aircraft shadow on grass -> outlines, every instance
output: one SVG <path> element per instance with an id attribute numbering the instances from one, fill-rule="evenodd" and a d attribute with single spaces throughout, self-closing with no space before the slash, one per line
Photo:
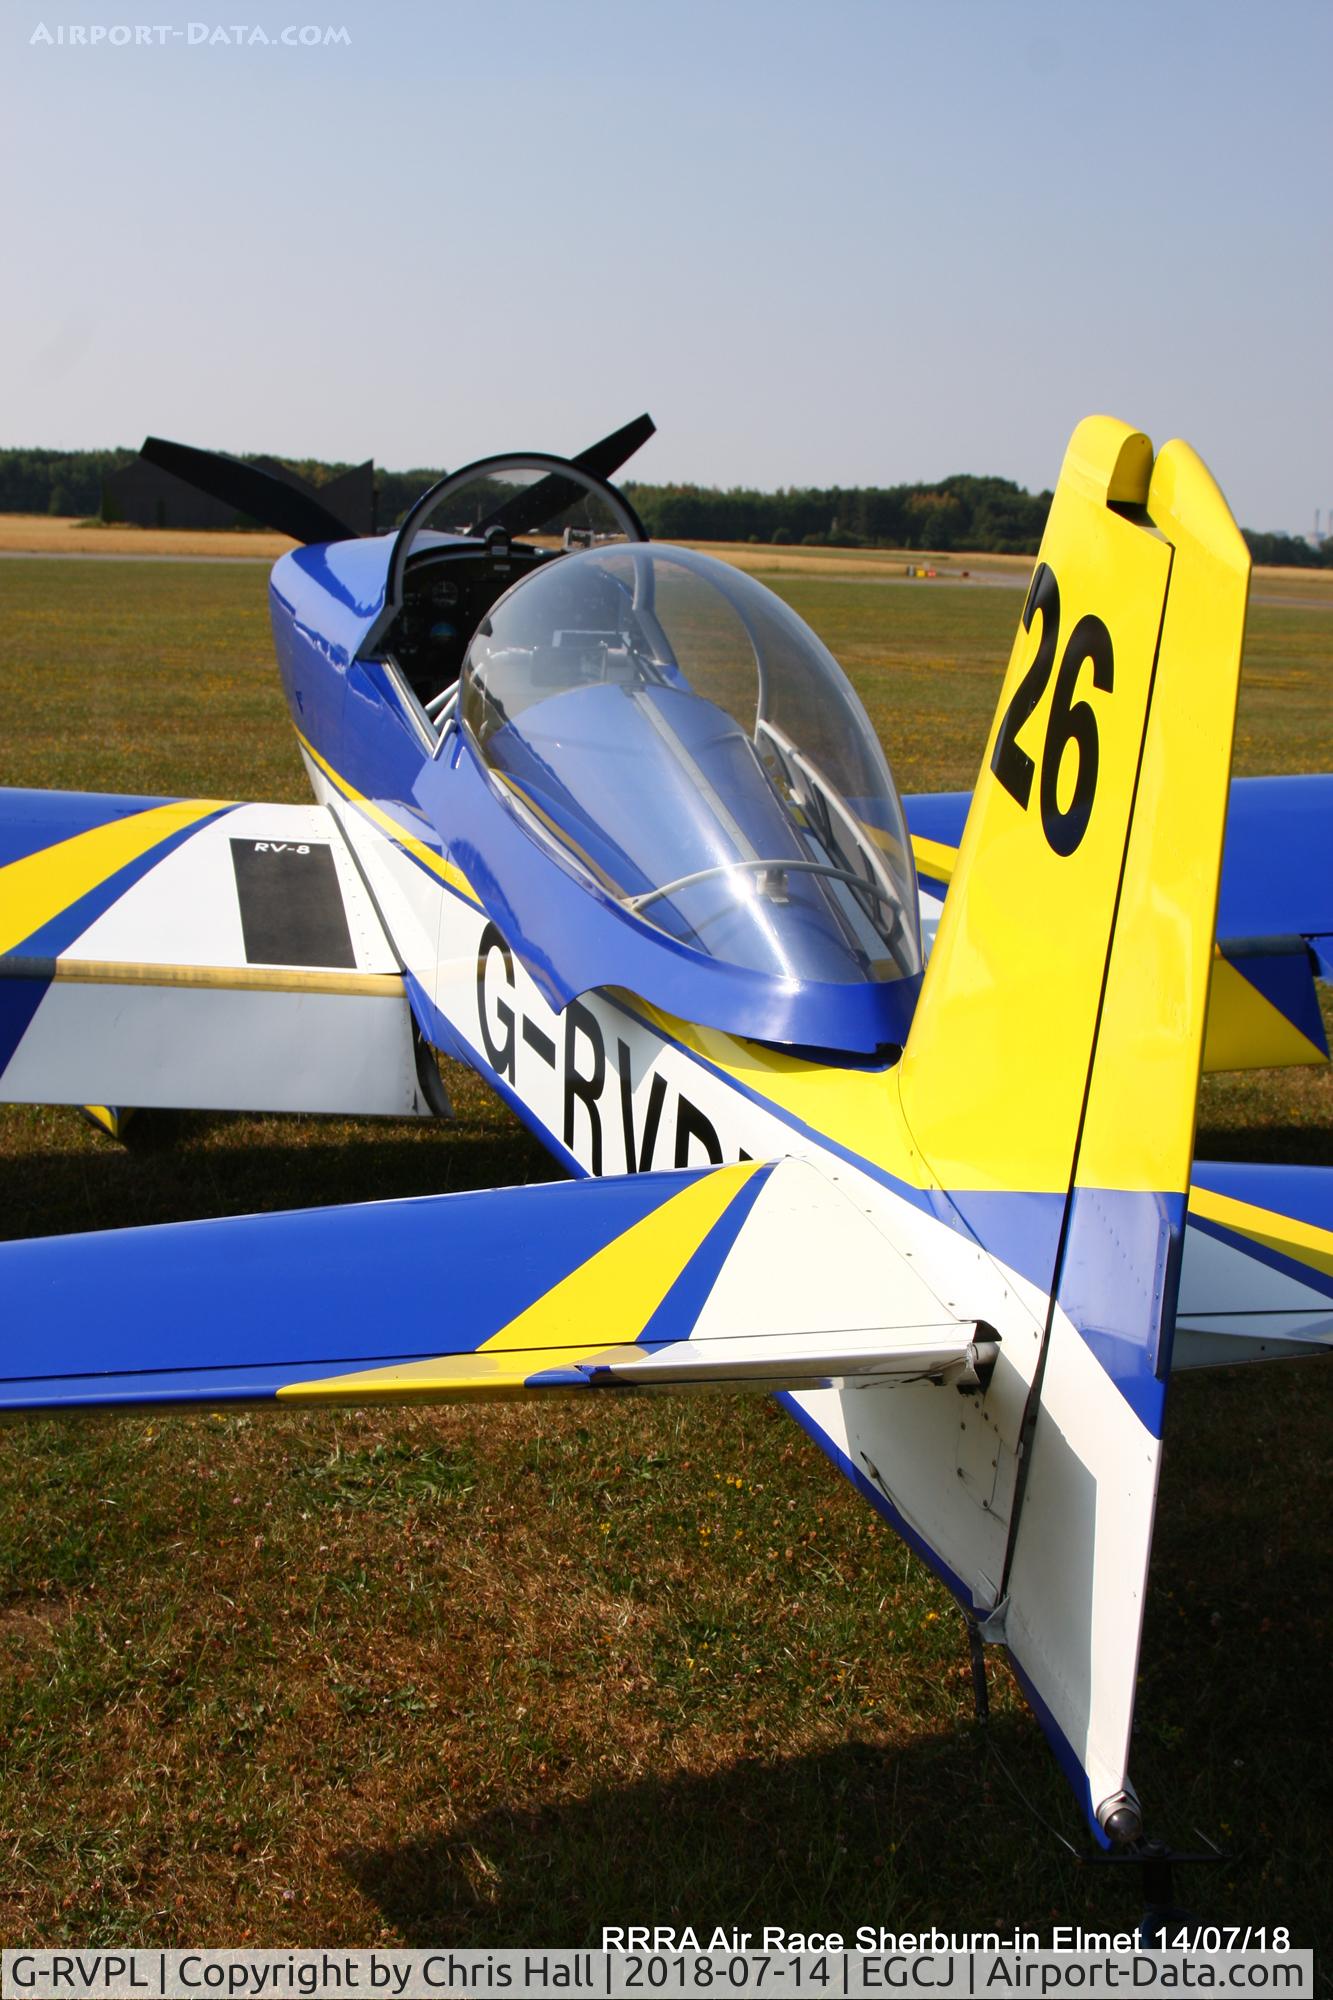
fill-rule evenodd
<path id="1" fill-rule="evenodd" d="M 411 1945 L 484 1948 L 528 1944 L 593 1948 L 605 1923 L 833 1928 L 968 1929 L 1001 1920 L 1047 1930 L 1052 1921 L 1126 1929 L 1140 1916 L 1138 1869 L 1079 1863 L 1062 1843 L 1093 1851 L 1042 1754 L 1038 1729 L 1021 1711 L 894 1744 L 852 1741 L 777 1760 L 745 1756 L 715 1771 L 646 1777 L 531 1808 L 500 1803 L 462 1815 L 449 1831 L 342 1851 L 339 1863 L 392 1930 Z M 1267 1465 L 1234 1477 L 1234 1445 L 1253 1428 L 1255 1371 L 1235 1370 L 1180 1385 L 1189 1405 L 1180 1451 L 1167 1464 L 1168 1521 L 1156 1543 L 1145 1632 L 1136 1751 L 1146 1771 L 1178 1800 L 1179 1822 L 1165 1830 L 1178 1849 L 1214 1843 L 1233 1855 L 1228 1865 L 1183 1873 L 1179 1892 L 1203 1920 L 1285 1923 L 1307 1944 L 1327 1909 L 1317 1797 L 1327 1783 L 1328 1747 L 1304 1728 L 1300 1690 L 1330 1649 L 1329 1613 L 1304 1588 L 1310 1534 L 1327 1534 L 1316 1494 L 1283 1524 L 1275 1521 L 1267 1490 L 1284 1476 Z M 1266 1372 L 1263 1423 L 1273 1446 L 1322 1396 L 1328 1418 L 1326 1374 L 1317 1359 Z M 1230 1553 L 1224 1586 L 1213 1559 L 1220 1534 Z"/>

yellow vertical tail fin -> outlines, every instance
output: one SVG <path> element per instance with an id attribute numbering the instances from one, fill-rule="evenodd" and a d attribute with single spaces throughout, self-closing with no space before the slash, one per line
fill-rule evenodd
<path id="1" fill-rule="evenodd" d="M 1154 458 L 1147 438 L 1107 418 L 1090 418 L 1075 431 L 1064 465 L 900 1071 L 902 1110 L 918 1149 L 951 1204 L 993 1256 L 1034 1288 L 1044 1326 L 1034 1344 L 1010 1343 L 987 1397 L 999 1442 L 1015 1455 L 1015 1490 L 989 1636 L 1002 1637 L 1103 1838 L 1131 1840 L 1142 1825 L 1126 1764 L 1211 968 L 1249 564 L 1244 543 L 1209 473 L 1188 446 L 1171 442 Z"/>

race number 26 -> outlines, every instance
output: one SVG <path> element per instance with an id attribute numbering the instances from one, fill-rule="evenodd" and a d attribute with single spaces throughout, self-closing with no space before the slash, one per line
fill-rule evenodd
<path id="1" fill-rule="evenodd" d="M 1050 848 L 1062 857 L 1072 855 L 1084 838 L 1094 802 L 1099 768 L 1099 742 L 1096 716 L 1090 701 L 1073 697 L 1085 661 L 1091 663 L 1093 687 L 1109 693 L 1114 685 L 1112 638 L 1102 619 L 1087 614 L 1074 625 L 1060 661 L 1041 754 L 1039 797 L 1042 828 Z M 1035 571 L 1022 616 L 1023 629 L 1031 633 L 1034 619 L 1040 615 L 1040 635 L 1036 653 L 1005 713 L 990 762 L 996 778 L 1026 811 L 1036 769 L 1033 757 L 1018 742 L 1019 733 L 1035 711 L 1051 679 L 1059 646 L 1060 592 L 1054 572 L 1043 561 Z M 1077 772 L 1071 799 L 1062 810 L 1057 792 L 1063 761 L 1071 742 L 1077 752 Z"/>

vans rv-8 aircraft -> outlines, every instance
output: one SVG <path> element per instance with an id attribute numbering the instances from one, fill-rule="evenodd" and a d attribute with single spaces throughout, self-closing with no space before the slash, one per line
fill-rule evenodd
<path id="1" fill-rule="evenodd" d="M 1103 1849 L 1134 1853 L 1145 1831 L 1127 1760 L 1168 1378 L 1175 1369 L 1296 1354 L 1333 1343 L 1333 1169 L 1205 1164 L 1192 1158 L 1200 1070 L 1325 1060 L 1315 978 L 1333 975 L 1333 776 L 1229 781 L 1249 557 L 1220 493 L 1194 451 L 1094 416 L 1070 442 L 974 794 L 901 802 L 866 714 L 829 651 L 777 596 L 719 559 L 653 542 L 609 477 L 653 428 L 645 418 L 570 461 L 531 453 L 479 461 L 434 485 L 393 534 L 356 538 L 316 499 L 236 461 L 150 439 L 145 454 L 301 542 L 272 569 L 270 606 L 280 674 L 317 803 L 290 805 L 12 791 L 0 794 L 0 1096 L 17 1102 L 431 1116 L 447 1110 L 434 1051 L 471 1064 L 571 1172 L 566 1183 L 82 1234 L 0 1245 L 11 1326 L 0 1404 L 15 1412 L 154 1405 L 395 1403 L 726 1385 L 773 1393 L 958 1598 L 975 1641 L 1003 1645 Z"/>

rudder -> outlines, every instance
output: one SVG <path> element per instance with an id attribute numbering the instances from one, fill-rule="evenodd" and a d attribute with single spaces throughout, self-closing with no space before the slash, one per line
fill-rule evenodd
<path id="1" fill-rule="evenodd" d="M 1189 447 L 1172 442 L 1154 459 L 1147 439 L 1106 418 L 1088 419 L 1071 440 L 900 1075 L 904 1117 L 948 1204 L 992 1254 L 1046 1294 L 1050 1302 L 1020 1424 L 1018 1481 L 991 1635 L 1002 1638 L 1102 1837 L 1132 1838 L 1140 1823 L 1126 1764 L 1211 962 L 1248 572 L 1246 549 L 1210 476 Z"/>

